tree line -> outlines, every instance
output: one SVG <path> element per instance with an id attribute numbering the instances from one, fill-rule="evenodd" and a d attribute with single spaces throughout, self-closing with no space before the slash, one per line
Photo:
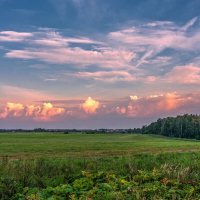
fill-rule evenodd
<path id="1" fill-rule="evenodd" d="M 169 117 L 161 119 L 159 119 L 155 122 L 151 123 L 150 125 L 144 126 L 140 129 L 137 129 L 138 134 L 139 133 L 148 134 L 156 134 L 165 136 L 183 138 L 200 139 L 200 115 L 186 114 L 185 115 L 174 117 Z"/>

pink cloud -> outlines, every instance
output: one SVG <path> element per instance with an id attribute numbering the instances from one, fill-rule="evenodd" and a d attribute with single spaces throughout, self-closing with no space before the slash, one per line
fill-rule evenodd
<path id="1" fill-rule="evenodd" d="M 28 32 L 24 32 L 8 31 L 3 31 L 1 32 L 0 33 L 0 41 L 7 42 L 19 42 L 24 41 L 24 40 L 29 38 L 33 36 L 33 34 Z"/>
<path id="2" fill-rule="evenodd" d="M 125 46 L 126 48 L 134 50 L 136 54 L 140 53 L 144 54 L 138 58 L 136 66 L 140 65 L 147 62 L 147 60 L 156 56 L 165 49 L 169 48 L 174 49 L 190 51 L 199 50 L 199 46 L 197 45 L 200 41 L 200 31 L 198 30 L 192 33 L 188 31 L 196 22 L 198 18 L 196 17 L 192 19 L 182 27 L 177 25 L 172 22 L 159 21 L 150 23 L 144 24 L 140 26 L 136 26 L 130 27 L 109 33 L 108 37 L 109 37 L 111 41 L 115 41 L 120 46 Z"/>
<path id="3" fill-rule="evenodd" d="M 124 81 L 143 81 L 146 83 L 158 81 L 158 71 L 155 70 L 155 74 L 149 73 L 148 69 L 144 68 L 139 68 L 140 65 L 150 65 L 150 67 L 162 67 L 170 64 L 173 65 L 172 57 L 163 56 L 157 55 L 167 48 L 185 51 L 195 51 L 200 50 L 199 46 L 197 45 L 200 41 L 200 31 L 197 29 L 190 31 L 190 28 L 195 25 L 198 18 L 197 16 L 189 21 L 183 26 L 176 25 L 175 23 L 167 21 L 158 21 L 120 29 L 101 36 L 96 37 L 97 39 L 82 36 L 74 37 L 66 37 L 59 32 L 52 29 L 40 29 L 35 32 L 29 33 L 24 32 L 6 31 L 0 32 L 0 38 L 3 36 L 2 41 L 7 39 L 12 41 L 22 41 L 25 45 L 25 47 L 21 49 L 14 49 L 10 50 L 4 55 L 8 58 L 14 58 L 30 60 L 31 59 L 53 64 L 68 64 L 72 65 L 76 68 L 74 76 L 81 78 L 111 82 Z M 89 65 L 92 69 L 97 66 L 99 70 L 96 72 L 90 72 L 91 70 L 86 71 Z M 192 82 L 197 82 L 198 77 L 193 74 L 197 72 L 193 72 L 190 69 L 191 75 L 196 80 Z M 44 79 L 47 81 L 52 81 L 57 80 L 53 77 Z M 87 48 L 83 45 L 79 44 L 89 44 Z M 79 69 L 84 67 L 84 73 Z M 111 72 L 105 71 L 105 69 L 113 70 Z M 174 74 L 179 72 L 173 70 Z M 23 42 L 26 38 L 26 43 Z M 167 76 L 166 79 L 170 80 Z"/>
<path id="4" fill-rule="evenodd" d="M 35 107 L 35 111 L 33 108 L 33 107 L 28 109 L 29 113 L 32 112 L 34 115 L 34 119 L 36 120 L 47 121 L 57 116 L 63 115 L 65 113 L 65 109 L 64 108 L 54 107 L 53 104 L 49 103 L 44 103 L 42 104 L 44 105 Z"/>
<path id="5" fill-rule="evenodd" d="M 184 29 L 184 28 L 177 26 L 176 25 L 172 23 L 167 26 L 163 26 L 162 24 L 156 23 L 156 25 L 154 26 L 148 26 L 148 24 L 138 27 L 133 27 L 113 32 L 110 32 L 109 35 L 110 39 L 126 44 L 130 46 L 131 45 L 144 47 L 145 46 L 149 46 L 148 50 L 151 51 L 159 51 L 168 48 L 180 49 L 191 50 L 198 48 L 195 44 L 200 41 L 200 39 L 199 32 L 197 32 L 192 35 L 187 35 L 187 31 L 190 26 Z"/>
<path id="6" fill-rule="evenodd" d="M 8 51 L 5 56 L 8 58 L 29 59 L 34 59 L 49 63 L 62 64 L 72 64 L 80 66 L 93 65 L 97 65 L 102 68 L 126 68 L 131 66 L 131 62 L 135 57 L 135 53 L 131 50 L 122 47 L 118 48 L 114 47 L 106 42 L 97 41 L 90 38 L 84 37 L 66 37 L 62 36 L 59 32 L 49 31 L 28 33 L 10 32 L 2 32 L 2 34 L 13 35 L 18 36 L 21 41 L 20 37 L 32 37 L 27 40 L 32 46 L 32 48 L 19 49 L 13 50 Z M 81 48 L 79 44 L 92 44 L 96 45 L 89 50 L 87 49 Z M 76 47 L 70 47 L 70 43 L 74 43 Z"/>
<path id="7" fill-rule="evenodd" d="M 81 107 L 84 111 L 85 113 L 90 114 L 95 114 L 96 112 L 100 107 L 100 102 L 95 100 L 90 97 L 88 97 L 86 101 L 81 105 Z"/>
<path id="8" fill-rule="evenodd" d="M 55 102 L 53 103 L 45 102 L 41 104 L 26 104 L 9 102 L 1 106 L 0 107 L 0 119 L 4 119 L 19 118 L 23 120 L 46 121 L 52 121 L 72 119 L 85 119 L 97 116 L 100 118 L 107 116 L 116 116 L 116 115 L 127 118 L 155 117 L 156 116 L 168 116 L 176 114 L 192 113 L 196 113 L 199 111 L 200 95 L 195 93 L 187 94 L 180 94 L 173 92 L 169 93 L 154 94 L 146 96 L 140 96 L 132 95 L 128 98 L 124 98 L 113 100 L 96 100 L 90 97 L 87 98 L 84 102 L 80 100 L 76 101 L 72 100 L 64 102 Z"/>
<path id="9" fill-rule="evenodd" d="M 86 37 L 79 37 L 75 38 L 71 37 L 66 37 L 62 36 L 59 32 L 52 31 L 48 31 L 46 32 L 32 33 L 35 35 L 36 39 L 32 40 L 32 43 L 42 46 L 55 47 L 62 47 L 67 46 L 71 43 L 86 44 L 103 44 L 102 42 L 96 41 Z"/>
<path id="10" fill-rule="evenodd" d="M 134 98 L 130 97 L 130 99 L 129 104 L 116 107 L 116 112 L 127 116 L 132 117 L 150 116 L 161 113 L 169 113 L 172 111 L 176 110 L 185 104 L 185 100 L 184 96 L 181 96 L 175 93 L 165 93 L 167 94 L 155 95 L 151 95 L 146 97 Z"/>
<path id="11" fill-rule="evenodd" d="M 63 47 L 61 48 L 48 48 L 50 49 L 42 48 L 37 49 L 15 50 L 11 50 L 10 52 L 6 53 L 6 57 L 11 58 L 32 59 L 36 59 L 44 61 L 49 63 L 66 64 L 73 64 L 81 66 L 90 65 L 98 65 L 103 68 L 126 68 L 134 57 L 134 53 L 130 52 L 132 51 L 118 50 L 109 49 L 99 51 L 95 50 L 85 50 L 81 48 L 77 47 L 73 48 L 67 47 Z"/>
<path id="12" fill-rule="evenodd" d="M 192 64 L 184 66 L 177 66 L 175 67 L 168 73 L 162 78 L 163 80 L 171 83 L 188 84 L 200 84 L 200 67 L 196 66 Z"/>
<path id="13" fill-rule="evenodd" d="M 8 102 L 6 106 L 0 113 L 0 118 L 6 118 L 10 115 L 12 115 L 14 117 L 19 117 L 23 115 L 24 108 L 23 104 L 18 103 L 14 103 Z"/>
<path id="14" fill-rule="evenodd" d="M 5 102 L 15 100 L 13 101 L 18 101 L 24 103 L 28 103 L 36 101 L 42 101 L 40 100 L 47 101 L 50 99 L 54 99 L 54 96 L 50 95 L 46 92 L 44 91 L 40 91 L 32 89 L 25 88 L 13 86 L 11 85 L 1 85 L 0 88 L 0 96 L 4 97 L 3 98 L 2 100 Z M 27 97 L 23 99 L 22 97 Z M 59 99 L 58 96 L 57 99 Z"/>
<path id="15" fill-rule="evenodd" d="M 16 118 L 23 117 L 21 118 L 27 117 L 34 120 L 39 121 L 47 121 L 52 120 L 56 117 L 59 116 L 64 115 L 65 111 L 65 109 L 64 108 L 56 107 L 53 104 L 49 103 L 44 103 L 41 105 L 24 105 L 20 103 L 16 103 L 8 102 L 5 107 L 1 108 L 0 111 L 0 119 L 12 118 Z"/>

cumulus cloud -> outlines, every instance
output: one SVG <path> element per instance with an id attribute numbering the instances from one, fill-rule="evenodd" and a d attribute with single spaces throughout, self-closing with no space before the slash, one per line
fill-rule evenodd
<path id="1" fill-rule="evenodd" d="M 131 117 L 140 117 L 157 115 L 158 114 L 169 113 L 178 109 L 186 103 L 187 103 L 188 98 L 187 100 L 184 96 L 179 95 L 176 93 L 167 93 L 165 94 L 150 95 L 148 96 L 138 98 L 137 96 L 132 96 L 131 95 L 129 103 L 124 105 L 118 106 L 116 108 L 116 113 Z"/>
<path id="2" fill-rule="evenodd" d="M 57 116 L 62 115 L 64 114 L 65 110 L 64 108 L 54 107 L 53 104 L 49 103 L 43 103 L 43 105 L 41 106 L 36 106 L 35 108 L 31 107 L 29 107 L 28 111 L 29 115 L 30 113 L 33 114 L 34 114 L 34 119 L 37 120 L 47 121 Z"/>
<path id="3" fill-rule="evenodd" d="M 123 106 L 122 107 L 118 106 L 116 108 L 116 112 L 119 114 L 125 115 L 127 111 L 127 108 Z"/>
<path id="4" fill-rule="evenodd" d="M 41 105 L 24 105 L 20 103 L 18 103 L 8 102 L 5 107 L 1 108 L 0 111 L 0 119 L 23 117 L 21 118 L 27 117 L 34 120 L 41 121 L 47 121 L 55 119 L 53 118 L 55 117 L 63 115 L 65 113 L 65 109 L 63 108 L 58 107 L 54 107 L 54 105 L 50 103 L 44 103 Z"/>
<path id="5" fill-rule="evenodd" d="M 95 114 L 96 112 L 100 107 L 100 102 L 95 100 L 90 97 L 88 97 L 86 101 L 81 105 L 81 107 L 84 111 L 85 112 L 88 114 Z"/>
<path id="6" fill-rule="evenodd" d="M 199 112 L 200 95 L 198 93 L 184 94 L 180 94 L 176 92 L 168 93 L 153 94 L 146 96 L 139 96 L 141 97 L 135 95 L 128 98 L 122 98 L 114 100 L 107 101 L 103 100 L 98 101 L 90 97 L 87 98 L 84 102 L 80 100 L 75 101 L 73 100 L 68 100 L 63 102 L 58 101 L 53 103 L 46 102 L 38 104 L 26 104 L 9 102 L 4 105 L 0 105 L 0 119 L 4 119 L 19 118 L 24 120 L 45 121 L 52 121 L 72 119 L 83 119 L 98 116 L 100 120 L 107 116 L 111 117 L 111 118 L 116 116 L 124 118 L 135 118 L 168 116 L 181 114 L 188 113 L 195 113 Z"/>
<path id="7" fill-rule="evenodd" d="M 135 96 L 130 96 L 130 98 L 131 100 L 136 101 L 139 99 L 138 96 L 134 95 Z"/>
<path id="8" fill-rule="evenodd" d="M 9 116 L 10 115 L 12 115 L 14 117 L 19 117 L 23 115 L 24 107 L 24 105 L 19 103 L 16 103 L 8 102 L 5 108 L 3 108 L 3 109 L 0 113 L 0 118 L 5 118 Z"/>

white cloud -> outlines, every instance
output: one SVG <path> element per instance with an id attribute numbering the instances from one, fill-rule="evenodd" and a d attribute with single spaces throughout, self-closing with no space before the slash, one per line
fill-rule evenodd
<path id="1" fill-rule="evenodd" d="M 109 82 L 126 81 L 134 81 L 135 79 L 133 75 L 128 72 L 124 71 L 99 71 L 95 72 L 79 72 L 74 75 L 76 77 L 80 78 L 91 79 L 105 82 Z"/>
<path id="2" fill-rule="evenodd" d="M 34 33 L 35 39 L 33 40 L 32 41 L 33 44 L 35 44 L 43 46 L 61 47 L 67 46 L 71 43 L 82 44 L 103 44 L 102 42 L 98 41 L 96 41 L 92 39 L 85 37 L 65 37 L 63 36 L 58 32 L 52 30 L 48 30 L 44 32 L 36 32 Z"/>
<path id="3" fill-rule="evenodd" d="M 199 18 L 197 17 L 192 18 L 190 21 L 189 21 L 186 23 L 184 27 L 182 27 L 182 30 L 186 31 L 196 23 Z"/>
<path id="4" fill-rule="evenodd" d="M 178 26 L 171 22 L 163 22 L 165 21 L 148 23 L 141 26 L 136 26 L 123 29 L 113 32 L 109 33 L 109 38 L 114 41 L 120 45 L 124 45 L 128 48 L 131 48 L 137 52 L 143 54 L 141 58 L 137 62 L 136 66 L 140 66 L 141 64 L 145 63 L 147 59 L 153 58 L 155 56 L 159 53 L 168 48 L 187 51 L 191 51 L 200 50 L 199 44 L 197 45 L 200 41 L 200 30 L 195 31 L 191 33 L 188 33 L 188 29 L 190 29 L 196 22 L 199 19 L 196 17 L 189 21 L 186 25 L 182 27 Z"/>
<path id="5" fill-rule="evenodd" d="M 4 41 L 23 42 L 25 48 L 8 50 L 5 56 L 8 58 L 14 58 L 40 61 L 49 64 L 68 64 L 75 68 L 73 72 L 67 73 L 81 79 L 88 79 L 96 81 L 103 81 L 110 82 L 125 81 L 129 82 L 134 81 L 143 81 L 146 83 L 153 82 L 161 80 L 160 75 L 162 73 L 163 79 L 170 80 L 170 78 L 163 75 L 167 71 L 167 68 L 159 71 L 158 68 L 160 69 L 171 65 L 171 68 L 178 65 L 176 64 L 173 55 L 162 55 L 162 51 L 168 49 L 173 49 L 182 52 L 200 52 L 200 47 L 196 44 L 200 43 L 200 30 L 198 26 L 194 30 L 190 31 L 192 27 L 196 25 L 199 18 L 195 17 L 189 21 L 183 26 L 179 26 L 172 22 L 168 21 L 152 21 L 152 22 L 131 27 L 123 28 L 119 30 L 111 32 L 108 34 L 99 36 L 97 40 L 89 37 L 81 36 L 68 37 L 59 32 L 52 29 L 38 29 L 38 31 L 32 33 L 9 31 L 0 32 L 0 40 Z M 169 71 L 168 76 L 172 76 L 179 69 L 175 68 L 171 73 Z M 156 69 L 153 71 L 152 69 L 142 68 L 144 65 Z M 194 76 L 195 71 L 192 75 L 197 83 L 198 76 Z M 52 77 L 50 80 L 54 80 L 56 78 Z M 88 70 L 89 66 L 92 70 Z M 181 56 L 177 55 L 180 59 Z M 79 1 L 74 3 L 80 3 Z"/>
<path id="6" fill-rule="evenodd" d="M 0 42 L 21 42 L 33 36 L 33 33 L 25 32 L 8 31 L 1 31 L 0 34 Z"/>
<path id="7" fill-rule="evenodd" d="M 103 68 L 126 68 L 129 66 L 129 62 L 134 58 L 134 54 L 130 51 L 114 50 L 113 49 L 100 51 L 92 50 L 85 50 L 81 48 L 77 47 L 73 48 L 68 47 L 64 48 L 57 48 L 52 48 L 29 49 L 21 50 L 13 50 L 7 53 L 6 52 L 6 57 L 11 58 L 31 59 L 35 59 L 43 61 L 48 63 L 61 64 L 73 64 L 81 66 L 92 65 L 97 65 Z"/>

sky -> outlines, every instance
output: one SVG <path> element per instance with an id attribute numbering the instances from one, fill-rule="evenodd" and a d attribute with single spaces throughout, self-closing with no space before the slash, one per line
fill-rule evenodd
<path id="1" fill-rule="evenodd" d="M 181 115 L 187 113 L 200 114 L 200 7 L 200 0 L 78 0 L 0 0 L 0 128 L 23 128 L 27 129 L 38 128 L 70 128 L 85 129 L 108 128 L 132 128 L 144 125 L 163 117 Z"/>

